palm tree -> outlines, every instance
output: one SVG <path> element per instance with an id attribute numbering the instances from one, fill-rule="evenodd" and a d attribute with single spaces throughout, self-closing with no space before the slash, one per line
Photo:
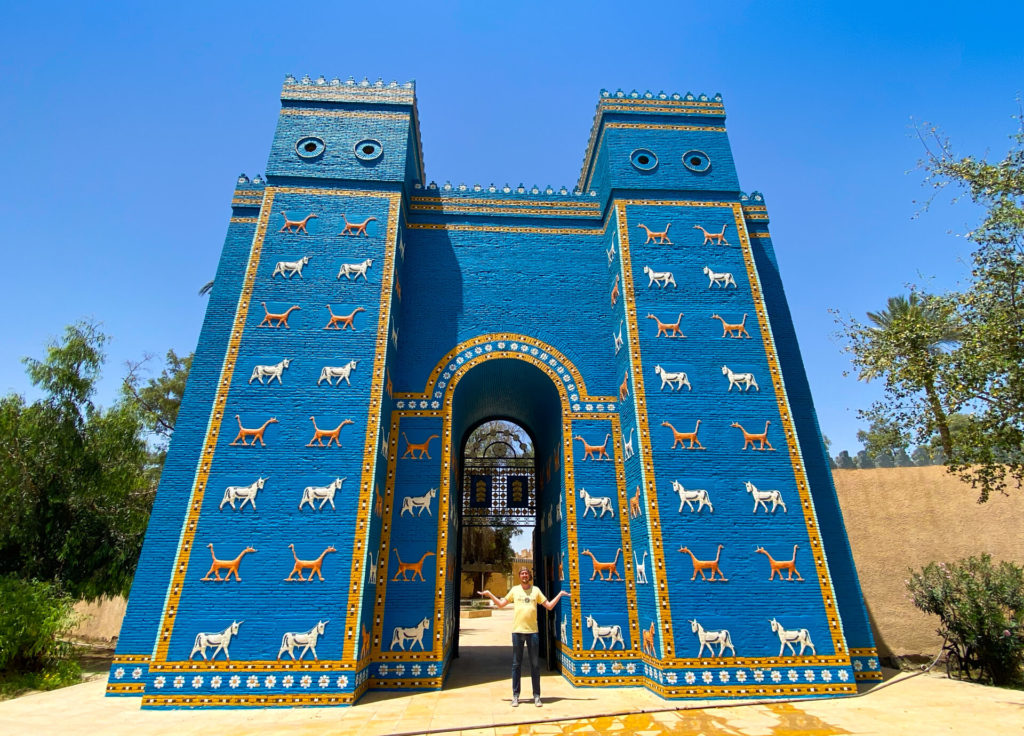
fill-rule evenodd
<path id="1" fill-rule="evenodd" d="M 952 322 L 948 312 L 938 307 L 936 302 L 911 291 L 908 298 L 902 295 L 889 298 L 885 309 L 878 312 L 868 312 L 867 317 L 874 325 L 866 328 L 864 336 L 870 352 L 877 356 L 885 356 L 882 360 L 874 359 L 862 364 L 861 379 L 870 380 L 901 366 L 909 369 L 907 378 L 924 392 L 947 457 L 952 457 L 952 443 L 947 414 L 942 404 L 936 384 L 940 362 L 939 358 L 945 349 L 959 342 L 962 334 Z"/>

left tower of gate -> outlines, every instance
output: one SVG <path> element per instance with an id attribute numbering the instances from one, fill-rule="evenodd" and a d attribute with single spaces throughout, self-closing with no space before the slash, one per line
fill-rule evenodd
<path id="1" fill-rule="evenodd" d="M 267 169 L 268 181 L 240 176 L 232 200 L 232 214 L 210 301 L 140 559 L 109 680 L 107 694 L 142 696 L 145 707 L 250 706 L 352 703 L 365 687 L 375 594 L 377 551 L 382 528 L 381 490 L 387 481 L 387 418 L 381 416 L 382 396 L 391 391 L 391 363 L 398 339 L 394 311 L 401 294 L 395 266 L 404 251 L 400 229 L 402 190 L 424 180 L 413 84 L 287 79 L 282 90 L 282 107 Z"/>

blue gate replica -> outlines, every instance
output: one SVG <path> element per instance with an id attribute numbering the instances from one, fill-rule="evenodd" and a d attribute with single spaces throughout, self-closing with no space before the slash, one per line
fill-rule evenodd
<path id="1" fill-rule="evenodd" d="M 239 176 L 219 267 L 130 597 L 107 693 L 138 696 L 151 708 L 349 705 L 370 689 L 439 689 L 457 659 L 460 530 L 466 509 L 499 506 L 534 518 L 536 579 L 548 594 L 572 591 L 545 620 L 544 639 L 555 667 L 577 687 L 644 686 L 666 698 L 766 698 L 853 694 L 858 680 L 879 678 L 877 656 L 770 238 L 764 198 L 739 191 L 721 96 L 602 92 L 576 189 L 435 185 L 424 177 L 414 85 L 286 77 L 265 179 Z M 494 417 L 514 420 L 531 434 L 537 459 L 529 473 L 499 477 L 462 474 L 464 443 L 474 427 Z"/>

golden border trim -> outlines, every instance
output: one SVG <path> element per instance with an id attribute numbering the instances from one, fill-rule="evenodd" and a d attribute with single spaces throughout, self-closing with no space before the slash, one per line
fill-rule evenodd
<path id="1" fill-rule="evenodd" d="M 626 206 L 616 201 L 614 205 L 619 238 L 620 266 L 623 283 L 623 308 L 628 325 L 627 329 L 629 344 L 629 366 L 633 379 L 634 400 L 632 404 L 637 424 L 638 450 L 647 511 L 644 522 L 647 528 L 652 561 L 651 573 L 657 623 L 661 644 L 660 649 L 664 657 L 671 658 L 675 656 L 671 608 L 667 583 L 663 539 L 661 533 L 660 514 L 657 503 L 657 486 L 654 470 L 642 359 L 639 341 L 639 332 L 632 274 L 630 241 L 627 223 Z"/>
<path id="2" fill-rule="evenodd" d="M 388 344 L 388 324 L 391 319 L 391 298 L 395 274 L 395 252 L 397 245 L 401 203 L 400 195 L 395 193 L 388 196 L 389 209 L 382 280 L 380 292 L 376 346 L 363 447 L 364 455 L 352 559 L 349 581 L 349 596 L 346 617 L 345 641 L 342 651 L 342 662 L 356 662 L 360 660 L 359 639 L 363 600 L 366 583 L 363 574 L 371 531 L 372 496 L 377 464 L 377 439 L 379 435 Z M 345 657 L 345 650 L 351 645 L 350 659 Z"/>
<path id="3" fill-rule="evenodd" d="M 296 193 L 335 196 L 362 197 L 378 199 L 390 199 L 395 209 L 399 201 L 399 194 L 340 189 L 309 189 L 298 187 L 267 187 L 252 244 L 225 354 L 203 445 L 191 490 L 186 515 L 180 532 L 178 546 L 166 595 L 152 661 L 159 664 L 168 663 L 167 654 L 172 636 L 210 470 L 214 457 L 224 412 L 245 326 L 267 228 L 272 210 L 274 197 L 279 193 Z M 397 232 L 397 211 L 393 220 L 389 225 L 389 236 Z M 383 379 L 382 374 L 374 385 L 378 392 Z"/>
<path id="4" fill-rule="evenodd" d="M 787 392 L 783 380 L 758 273 L 756 268 L 740 202 L 697 202 L 678 200 L 627 199 L 616 201 L 616 207 L 622 206 L 623 211 L 620 217 L 625 218 L 624 210 L 625 206 L 674 207 L 724 207 L 732 210 L 735 225 L 739 234 L 741 250 L 750 285 L 751 295 L 757 316 L 766 358 L 774 389 L 780 418 L 787 444 L 790 460 L 812 553 L 815 563 L 824 610 L 836 656 L 847 653 L 845 663 L 850 662 L 839 616 L 830 574 L 826 561 L 815 510 L 810 494 L 802 457 L 798 444 Z M 678 667 L 675 660 L 667 658 L 661 660 L 661 666 Z M 628 253 L 628 242 L 620 249 L 620 253 Z M 626 224 L 624 218 L 619 228 Z"/>
<path id="5" fill-rule="evenodd" d="M 280 114 L 286 116 L 341 118 L 406 120 L 410 119 L 410 113 L 392 112 L 374 112 L 350 110 L 334 110 L 291 108 L 282 108 Z"/>
<path id="6" fill-rule="evenodd" d="M 259 220 L 258 217 L 234 217 L 230 218 L 230 223 L 251 224 L 258 224 Z"/>
<path id="7" fill-rule="evenodd" d="M 542 234 L 599 236 L 604 234 L 604 229 L 590 228 L 570 228 L 514 226 L 484 225 L 471 225 L 448 223 L 406 223 L 407 228 L 413 230 L 477 231 L 482 232 L 494 232 L 514 234 Z"/>

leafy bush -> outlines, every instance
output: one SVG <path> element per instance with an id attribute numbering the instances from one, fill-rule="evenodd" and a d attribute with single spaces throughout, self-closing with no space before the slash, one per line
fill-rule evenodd
<path id="1" fill-rule="evenodd" d="M 997 685 L 1021 685 L 1024 679 L 1024 567 L 1009 562 L 993 563 L 988 554 L 949 563 L 931 563 L 918 572 L 912 571 L 907 584 L 915 605 L 924 612 L 940 616 L 938 633 L 965 651 L 972 652 L 979 662 L 983 675 Z"/>
<path id="2" fill-rule="evenodd" d="M 66 638 L 77 619 L 71 597 L 61 593 L 50 582 L 26 581 L 13 576 L 0 576 L 0 693 L 10 694 L 23 689 L 50 689 L 77 682 L 81 675 L 80 665 L 73 659 L 74 647 Z"/>

